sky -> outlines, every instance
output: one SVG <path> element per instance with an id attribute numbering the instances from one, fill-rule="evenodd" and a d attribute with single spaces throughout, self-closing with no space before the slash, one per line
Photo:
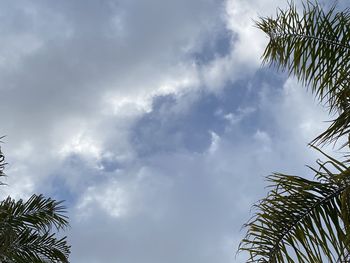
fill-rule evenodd
<path id="1" fill-rule="evenodd" d="M 268 39 L 253 24 L 261 16 L 275 15 L 277 7 L 286 7 L 286 0 L 122 0 L 28 1 L 0 1 L 0 68 L 1 116 L 0 135 L 6 135 L 1 146 L 7 161 L 5 186 L 0 190 L 0 195 L 26 199 L 34 193 L 41 193 L 59 200 L 65 200 L 71 227 L 65 232 L 72 247 L 71 263 L 219 263 L 244 262 L 246 255 L 236 253 L 240 241 L 246 232 L 241 226 L 255 213 L 250 207 L 267 193 L 265 177 L 274 172 L 311 176 L 306 164 L 313 164 L 319 155 L 306 145 L 326 127 L 327 113 L 295 79 L 273 69 L 261 66 L 261 56 Z"/>

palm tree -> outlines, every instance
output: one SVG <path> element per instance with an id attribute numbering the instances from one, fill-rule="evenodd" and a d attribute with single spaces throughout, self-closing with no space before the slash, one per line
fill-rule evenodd
<path id="1" fill-rule="evenodd" d="M 350 262 L 350 160 L 348 154 L 340 161 L 324 153 L 316 147 L 328 143 L 336 143 L 341 136 L 350 136 L 350 10 L 337 12 L 335 6 L 326 12 L 316 3 L 308 2 L 303 5 L 303 9 L 300 14 L 292 2 L 286 10 L 278 10 L 276 18 L 262 18 L 256 23 L 258 28 L 264 31 L 269 37 L 269 42 L 263 55 L 263 62 L 289 72 L 289 74 L 294 75 L 329 109 L 329 113 L 337 115 L 329 127 L 312 141 L 311 146 L 321 152 L 326 160 L 322 162 L 317 160 L 317 167 L 309 167 L 315 174 L 314 180 L 308 180 L 301 176 L 288 175 L 277 173 L 267 177 L 270 184 L 270 191 L 267 196 L 255 205 L 256 213 L 246 225 L 247 233 L 240 246 L 239 250 L 249 252 L 248 262 Z M 350 146 L 348 141 L 342 147 Z"/>
<path id="2" fill-rule="evenodd" d="M 46 198 L 42 195 L 33 195 L 25 202 L 22 200 L 16 201 L 10 197 L 0 202 L 0 263 L 54 263 L 64 263 L 68 262 L 68 258 L 70 251 L 70 246 L 67 244 L 66 237 L 59 237 L 52 231 L 64 229 L 68 226 L 67 216 L 65 214 L 65 208 L 62 204 L 62 202 L 58 202 L 50 198 Z M 4 161 L 4 156 L 0 149 L 0 177 L 6 176 L 3 171 L 6 164 Z"/>

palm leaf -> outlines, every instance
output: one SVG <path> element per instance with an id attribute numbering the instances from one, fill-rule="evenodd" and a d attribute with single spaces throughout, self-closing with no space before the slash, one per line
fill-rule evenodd
<path id="1" fill-rule="evenodd" d="M 68 227 L 67 217 L 65 214 L 65 208 L 58 202 L 50 198 L 46 198 L 41 195 L 33 195 L 26 203 L 22 200 L 16 201 L 9 197 L 0 203 L 0 262 L 17 262 L 15 263 L 30 262 L 38 263 L 47 262 L 68 262 L 68 256 L 70 252 L 70 247 L 67 243 L 66 238 L 57 238 L 55 233 L 51 233 L 52 225 L 58 230 Z"/>
<path id="2" fill-rule="evenodd" d="M 69 247 L 67 244 L 66 238 L 56 238 L 54 234 L 49 234 L 48 232 L 44 234 L 39 234 L 38 232 L 28 229 L 17 233 L 16 232 L 16 237 L 3 253 L 1 255 L 1 259 L 6 262 L 25 263 L 29 262 L 38 263 L 60 262 L 64 263 L 68 263 L 68 256 L 70 252 Z"/>
<path id="3" fill-rule="evenodd" d="M 8 224 L 22 226 L 26 228 L 32 228 L 41 231 L 45 232 L 51 229 L 52 225 L 58 230 L 59 230 L 68 226 L 67 216 L 65 214 L 65 208 L 62 204 L 62 201 L 56 201 L 50 198 L 46 198 L 42 195 L 34 195 L 25 202 L 22 200 L 16 201 L 9 197 L 1 202 L 0 203 L 0 222 Z"/>
<path id="4" fill-rule="evenodd" d="M 350 126 L 349 114 L 350 108 L 350 91 L 349 87 L 350 79 L 350 13 L 348 9 L 341 12 L 336 12 L 334 7 L 328 11 L 324 11 L 317 3 L 307 2 L 303 7 L 303 12 L 299 14 L 294 4 L 290 4 L 288 10 L 278 10 L 276 18 L 269 17 L 260 19 L 255 25 L 268 35 L 270 40 L 263 55 L 263 61 L 268 64 L 277 66 L 278 69 L 286 70 L 291 74 L 296 76 L 300 81 L 309 87 L 319 100 L 325 103 L 329 108 L 330 112 L 340 113 L 341 117 L 334 120 L 331 126 L 323 133 L 314 140 L 313 143 L 322 143 L 335 141 L 342 135 L 348 131 Z"/>
<path id="5" fill-rule="evenodd" d="M 245 225 L 248 229 L 245 239 L 241 242 L 240 251 L 248 251 L 250 256 L 248 262 L 343 262 L 348 261 L 350 225 L 349 211 L 350 197 L 350 169 L 346 162 L 340 162 L 327 155 L 328 161 L 324 162 L 318 161 L 317 169 L 310 167 L 315 173 L 315 180 L 309 180 L 301 177 L 277 173 L 268 177 L 271 189 L 267 197 L 255 206 L 257 211 L 254 217 Z"/>
<path id="6" fill-rule="evenodd" d="M 59 231 L 68 227 L 68 218 L 66 215 L 66 208 L 62 205 L 62 201 L 57 201 L 50 198 L 46 198 L 42 195 L 33 195 L 26 201 L 20 200 L 16 201 L 10 197 L 0 202 L 0 262 L 5 263 L 25 263 L 29 262 L 38 263 L 68 263 L 68 257 L 70 253 L 70 247 L 67 242 L 66 237 L 59 238 L 54 231 Z M 5 175 L 3 171 L 6 165 L 5 158 L 0 149 L 0 177 Z"/>
<path id="7" fill-rule="evenodd" d="M 6 165 L 8 164 L 5 161 L 5 157 L 2 152 L 0 147 L 0 177 L 6 176 L 5 175 L 4 170 Z M 2 142 L 1 139 L 5 137 L 3 136 L 1 136 L 0 139 L 0 143 Z M 1 183 L 0 181 L 0 185 L 3 185 L 2 181 Z"/>

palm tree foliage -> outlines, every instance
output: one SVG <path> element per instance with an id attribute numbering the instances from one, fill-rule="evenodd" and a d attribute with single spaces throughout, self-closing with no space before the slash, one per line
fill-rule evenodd
<path id="1" fill-rule="evenodd" d="M 301 82 L 310 87 L 320 101 L 324 102 L 329 108 L 331 112 L 339 112 L 340 114 L 326 131 L 316 138 L 314 142 L 325 142 L 335 140 L 341 136 L 350 132 L 350 124 L 349 120 L 350 112 L 350 91 L 349 87 L 350 79 L 350 12 L 347 10 L 340 12 L 336 12 L 334 7 L 326 12 L 317 4 L 307 2 L 304 6 L 302 14 L 299 14 L 295 6 L 291 4 L 288 10 L 279 10 L 276 18 L 263 18 L 255 24 L 268 35 L 270 40 L 263 55 L 263 63 L 275 65 L 280 69 L 285 70 L 298 77 Z"/>
<path id="2" fill-rule="evenodd" d="M 313 145 L 312 147 L 324 154 L 325 162 L 317 161 L 317 167 L 309 167 L 315 174 L 313 181 L 303 177 L 278 173 L 266 177 L 271 187 L 268 196 L 255 205 L 256 213 L 246 225 L 247 233 L 240 246 L 240 251 L 247 251 L 249 255 L 248 262 L 350 262 L 350 159 L 346 154 L 341 162 L 324 153 Z M 344 135 L 349 136 L 350 126 L 350 10 L 337 12 L 335 6 L 327 11 L 323 10 L 318 3 L 306 2 L 300 14 L 292 2 L 287 10 L 278 10 L 276 18 L 262 18 L 255 24 L 269 36 L 269 42 L 263 55 L 263 62 L 294 75 L 315 94 L 316 98 L 329 108 L 330 114 L 335 114 L 335 118 L 327 130 L 314 139 L 312 143 L 318 143 L 322 145 L 328 142 L 335 142 Z M 342 146 L 350 146 L 348 142 Z"/>
<path id="3" fill-rule="evenodd" d="M 46 198 L 42 195 L 33 195 L 26 201 L 21 200 L 17 201 L 9 197 L 0 202 L 0 263 L 26 263 L 30 262 L 37 263 L 61 262 L 63 263 L 68 262 L 68 258 L 70 251 L 70 246 L 67 244 L 66 237 L 59 237 L 52 231 L 64 229 L 68 226 L 67 216 L 65 214 L 65 208 L 61 203 L 50 198 Z M 5 165 L 4 156 L 0 150 L 0 176 L 5 176 L 3 170 Z"/>
<path id="4" fill-rule="evenodd" d="M 327 162 L 318 162 L 318 168 L 311 168 L 315 174 L 315 180 L 309 180 L 302 177 L 277 173 L 267 177 L 272 189 L 267 196 L 256 205 L 258 212 L 246 225 L 249 229 L 245 239 L 241 243 L 241 250 L 250 252 L 249 262 L 327 262 L 344 262 L 348 256 L 350 238 L 349 234 L 350 222 L 350 168 L 346 163 L 340 162 L 327 155 Z"/>

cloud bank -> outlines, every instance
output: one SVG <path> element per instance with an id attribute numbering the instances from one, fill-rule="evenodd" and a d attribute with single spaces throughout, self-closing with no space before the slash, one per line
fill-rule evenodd
<path id="1" fill-rule="evenodd" d="M 9 163 L 7 170 L 9 186 L 4 188 L 2 194 L 24 199 L 36 191 L 66 201 L 72 226 L 67 233 L 72 246 L 71 262 L 86 263 L 189 262 L 244 262 L 244 255 L 234 256 L 243 232 L 239 229 L 250 216 L 249 211 L 251 205 L 265 194 L 263 177 L 274 171 L 309 174 L 304 164 L 311 164 L 317 155 L 306 148 L 306 144 L 323 129 L 327 114 L 295 80 L 260 66 L 260 57 L 267 40 L 252 24 L 259 15 L 272 15 L 277 6 L 285 7 L 284 1 L 201 0 L 181 1 L 162 0 L 140 1 L 14 1 L 1 3 L 0 81 L 2 122 L 0 133 L 7 135 L 3 149 Z"/>

